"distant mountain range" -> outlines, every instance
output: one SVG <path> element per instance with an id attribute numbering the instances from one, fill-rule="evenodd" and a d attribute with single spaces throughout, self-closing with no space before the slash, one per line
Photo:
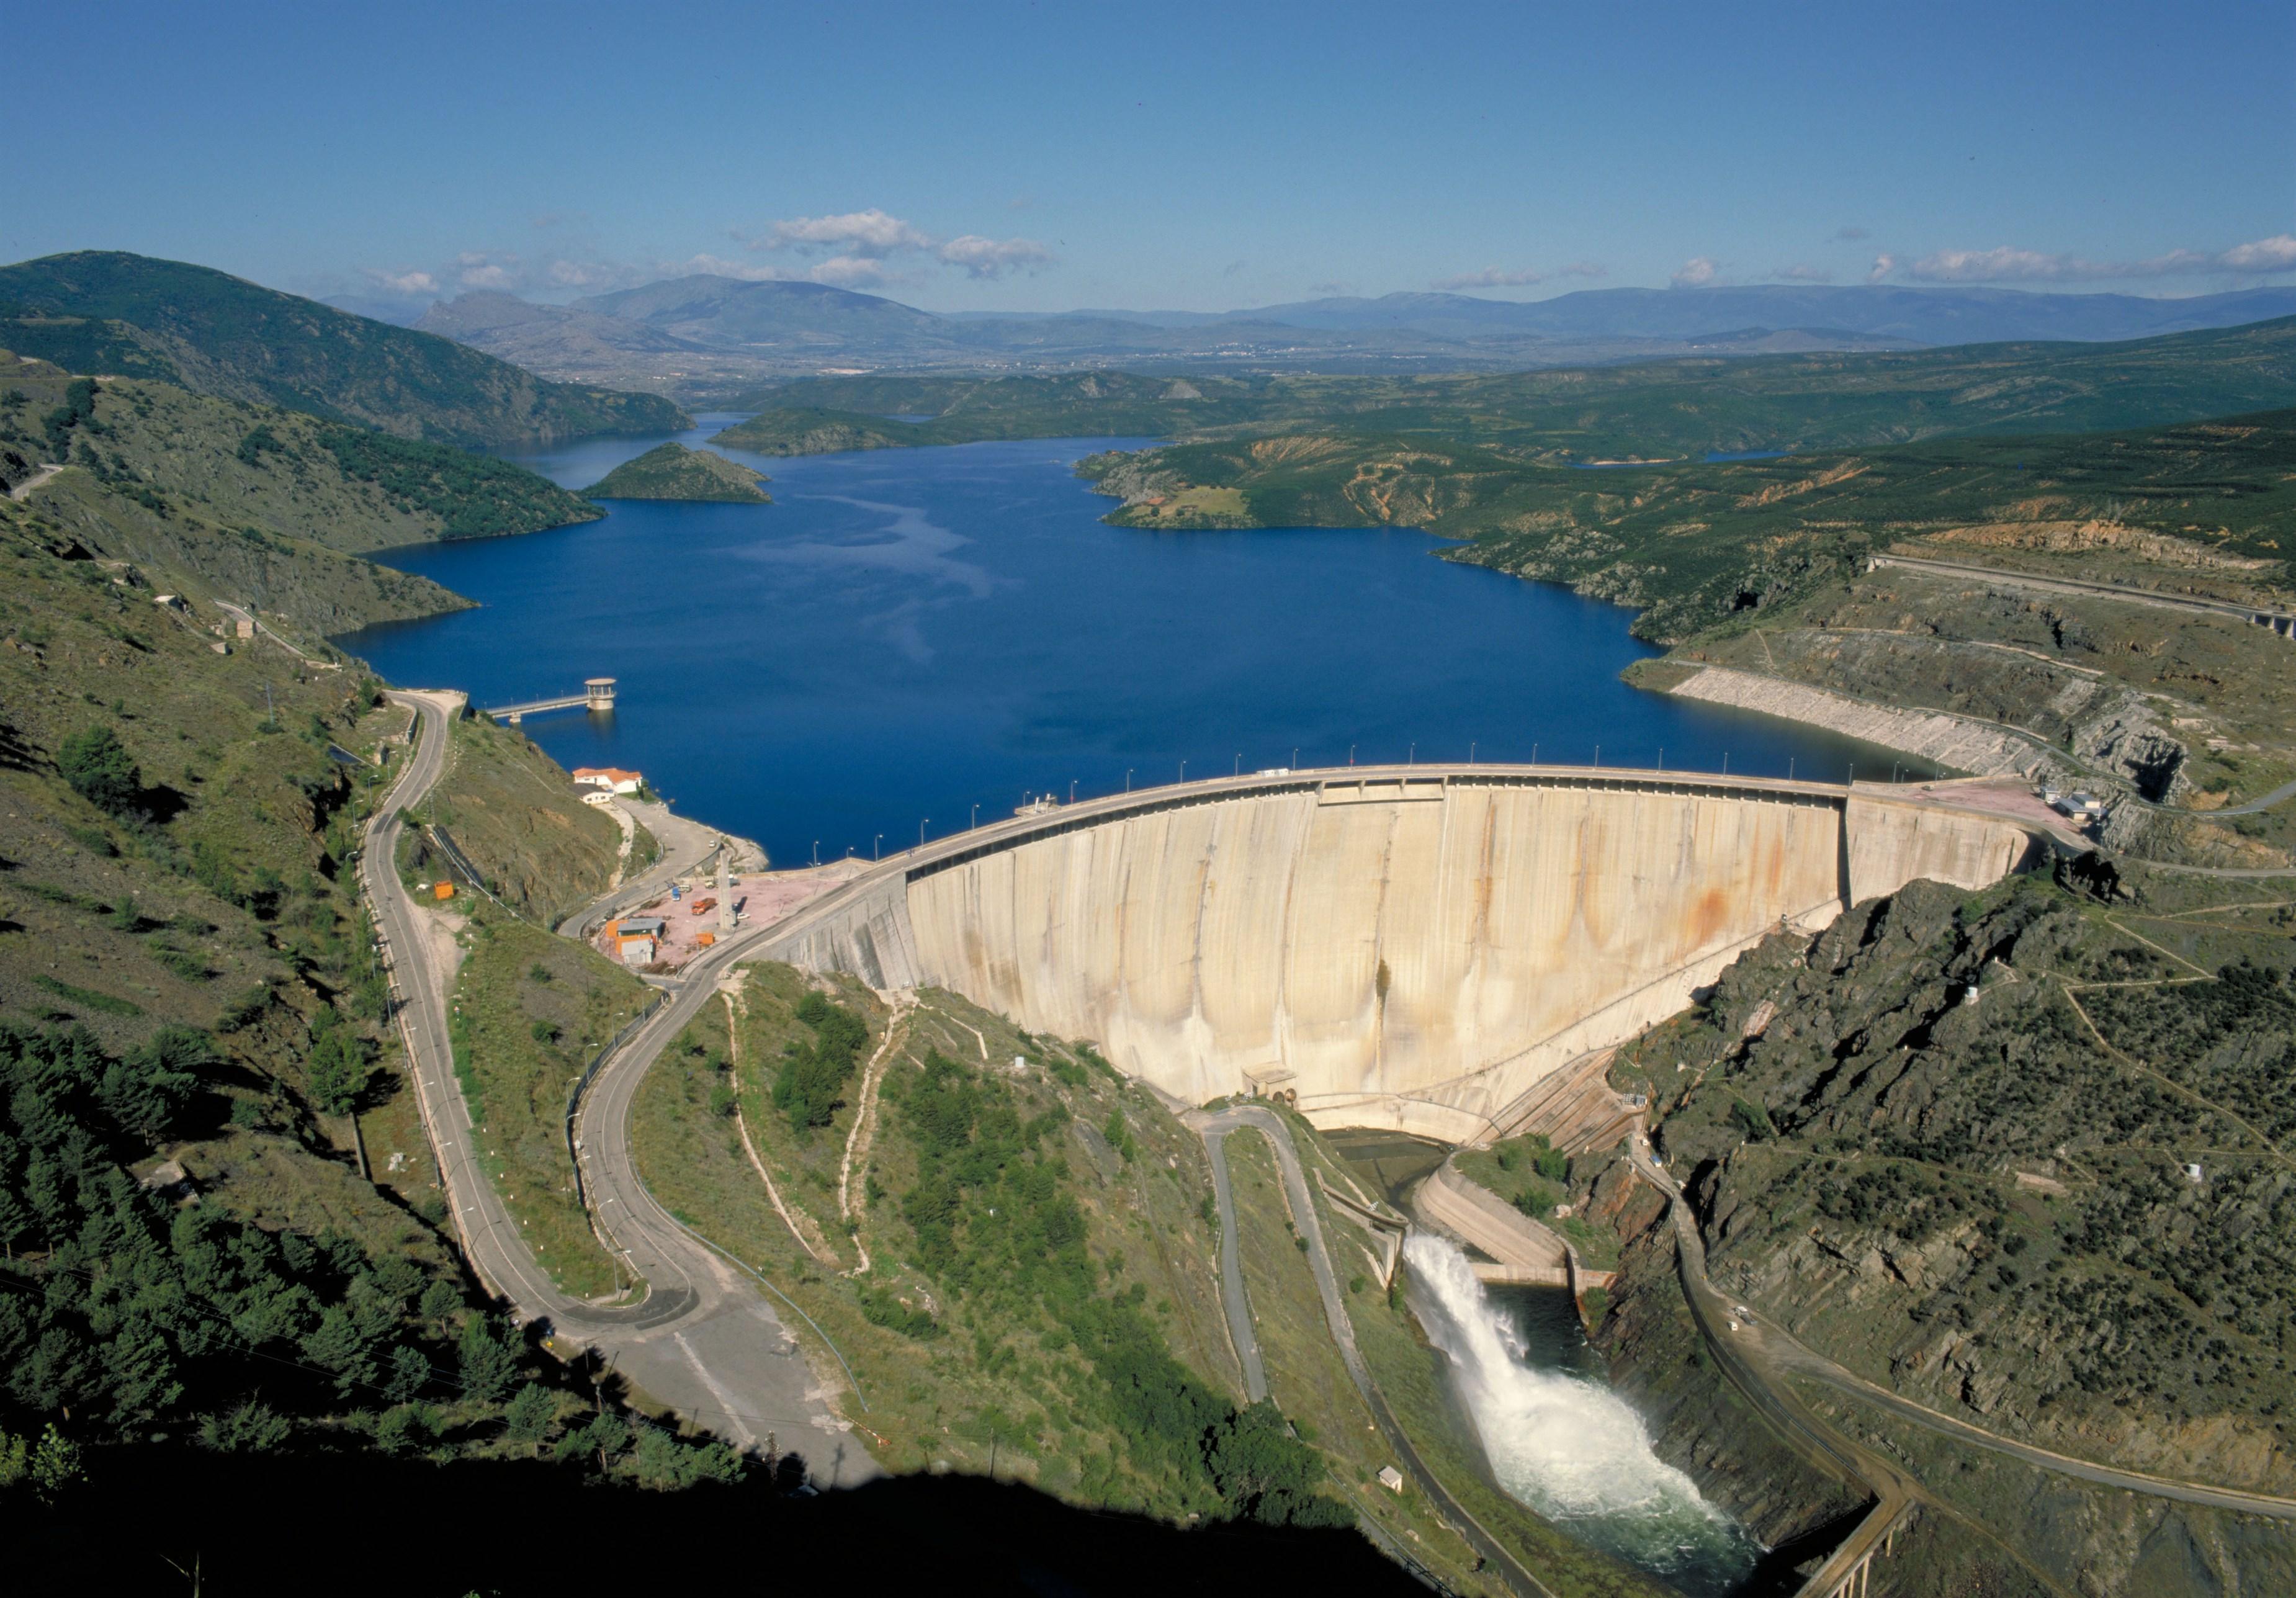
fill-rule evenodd
<path id="1" fill-rule="evenodd" d="M 402 437 L 463 447 L 518 447 L 598 434 L 660 432 L 684 426 L 684 413 L 660 395 L 613 391 L 577 381 L 554 381 L 460 342 L 386 324 L 258 285 L 212 268 L 120 252 L 82 251 L 0 266 L 0 348 L 49 360 L 74 373 L 151 378 L 217 397 L 273 404 L 335 421 L 364 423 Z"/>
<path id="2" fill-rule="evenodd" d="M 2296 288 L 2268 288 L 2183 299 L 1989 289 L 1811 286 L 1587 291 L 1527 303 L 1439 292 L 1320 299 L 1220 314 L 1091 310 L 1053 314 L 927 312 L 885 298 L 808 283 L 693 275 L 550 307 L 494 291 L 434 304 L 416 325 L 553 377 L 652 389 L 701 401 L 761 381 L 859 370 L 1046 369 L 1099 365 L 1224 367 L 1239 370 L 1505 370 L 1673 356 L 1884 349 L 2030 340 L 2116 340 L 2249 323 L 2296 313 Z"/>

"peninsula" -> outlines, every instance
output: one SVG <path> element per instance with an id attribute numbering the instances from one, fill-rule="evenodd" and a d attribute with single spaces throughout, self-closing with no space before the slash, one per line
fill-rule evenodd
<path id="1" fill-rule="evenodd" d="M 769 479 L 713 452 L 694 450 L 673 442 L 661 445 L 619 466 L 600 481 L 581 492 L 589 499 L 633 499 L 768 504 L 771 498 L 758 486 Z"/>

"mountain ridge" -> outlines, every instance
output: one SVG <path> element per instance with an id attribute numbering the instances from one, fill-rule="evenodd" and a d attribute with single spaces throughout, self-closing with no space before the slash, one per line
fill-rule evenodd
<path id="1" fill-rule="evenodd" d="M 210 267 L 115 251 L 81 251 L 0 266 L 0 345 L 80 372 L 149 378 L 218 397 L 277 405 L 332 421 L 363 423 L 408 438 L 468 447 L 515 447 L 603 434 L 673 430 L 685 422 L 682 412 L 662 397 L 544 379 L 468 344 L 394 325 L 266 288 Z"/>
<path id="2" fill-rule="evenodd" d="M 693 275 L 551 307 L 490 291 L 437 302 L 416 325 L 553 375 L 638 385 L 718 403 L 738 387 L 851 368 L 912 370 L 1190 364 L 1254 370 L 1393 371 L 1521 370 L 1700 356 L 1889 349 L 2038 340 L 2102 342 L 2235 325 L 2296 313 L 2296 288 L 2266 288 L 2172 299 L 2116 294 L 1872 285 L 1582 290 L 1538 301 L 1507 301 L 1438 291 L 1316 299 L 1218 313 L 1081 309 L 1059 312 L 927 312 L 880 295 L 805 282 Z"/>

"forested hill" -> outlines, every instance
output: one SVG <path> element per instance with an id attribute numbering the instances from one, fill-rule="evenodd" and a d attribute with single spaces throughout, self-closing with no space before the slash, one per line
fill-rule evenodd
<path id="1" fill-rule="evenodd" d="M 357 558 L 367 551 L 434 539 L 519 534 L 596 518 L 597 508 L 528 470 L 497 459 L 265 406 L 200 396 L 160 381 L 73 378 L 54 365 L 0 351 L 0 494 L 22 491 L 25 509 L 54 528 L 87 571 L 127 576 L 146 591 L 171 592 L 199 607 L 217 600 L 256 607 L 314 635 L 456 608 L 463 602 L 430 581 Z"/>
<path id="2" fill-rule="evenodd" d="M 543 380 L 501 360 L 445 339 L 373 321 L 204 267 L 119 252 L 84 251 L 0 266 L 0 346 L 46 359 L 74 372 L 153 378 L 212 396 L 274 404 L 333 420 L 364 422 L 400 437 L 472 447 L 525 447 L 591 435 L 667 432 L 690 424 L 676 406 L 659 397 Z"/>

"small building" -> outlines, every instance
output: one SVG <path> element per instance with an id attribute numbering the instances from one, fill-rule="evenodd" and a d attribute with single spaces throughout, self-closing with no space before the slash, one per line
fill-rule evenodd
<path id="1" fill-rule="evenodd" d="M 617 923 L 618 935 L 624 937 L 644 937 L 660 939 L 666 934 L 667 922 L 660 917 L 625 917 Z"/>
<path id="2" fill-rule="evenodd" d="M 1377 1480 L 1391 1492 L 1400 1495 L 1404 1487 L 1404 1478 L 1396 1467 L 1389 1465 L 1382 1468 L 1377 1474 Z"/>
<path id="3" fill-rule="evenodd" d="M 644 785 L 644 775 L 637 771 L 614 767 L 584 767 L 576 769 L 570 774 L 576 785 L 594 789 L 602 792 L 620 795 L 636 794 Z"/>
<path id="4" fill-rule="evenodd" d="M 657 957 L 658 941 L 651 936 L 623 936 L 618 939 L 618 950 L 619 957 L 626 965 L 641 966 L 653 963 Z"/>

